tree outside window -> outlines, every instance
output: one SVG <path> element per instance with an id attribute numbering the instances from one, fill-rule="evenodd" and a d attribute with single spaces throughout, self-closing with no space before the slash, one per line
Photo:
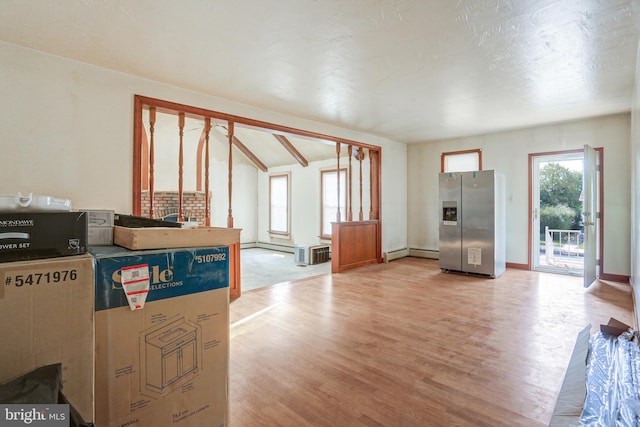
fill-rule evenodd
<path id="1" fill-rule="evenodd" d="M 582 187 L 582 172 L 570 169 L 559 163 L 548 163 L 541 169 L 540 178 L 540 215 L 541 237 L 547 225 L 550 229 L 567 230 L 580 230 L 582 225 L 581 221 L 582 203 L 581 197 Z"/>

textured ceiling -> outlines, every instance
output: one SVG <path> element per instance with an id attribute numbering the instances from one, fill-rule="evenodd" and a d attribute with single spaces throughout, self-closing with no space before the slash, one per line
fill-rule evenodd
<path id="1" fill-rule="evenodd" d="M 471 135 L 630 110 L 640 28 L 640 1 L 636 0 L 279 0 L 98 0 L 1 0 L 0 5 L 0 40 L 279 112 L 362 131 L 408 143 Z"/>

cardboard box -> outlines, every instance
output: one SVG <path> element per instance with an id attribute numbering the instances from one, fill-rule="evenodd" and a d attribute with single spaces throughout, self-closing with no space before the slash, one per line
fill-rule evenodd
<path id="1" fill-rule="evenodd" d="M 0 264 L 0 325 L 3 325 L 0 335 L 0 383 L 4 383 L 36 368 L 57 363 L 62 363 L 63 393 L 78 410 L 85 420 L 93 420 L 94 414 L 94 271 L 93 257 L 86 255 L 34 261 L 13 262 Z"/>
<path id="2" fill-rule="evenodd" d="M 130 249 L 135 250 L 163 248 L 208 247 L 239 243 L 241 229 L 216 227 L 201 227 L 193 229 L 185 228 L 163 228 L 159 227 L 139 228 L 133 228 L 114 226 L 114 244 Z"/>
<path id="3" fill-rule="evenodd" d="M 83 210 L 87 213 L 88 219 L 88 246 L 113 245 L 113 229 L 115 212 L 110 210 Z"/>
<path id="4" fill-rule="evenodd" d="M 228 426 L 229 325 L 228 247 L 179 249 L 155 251 L 129 251 L 117 247 L 105 248 L 91 248 L 96 258 L 96 425 L 103 427 L 128 425 L 151 426 Z M 148 268 L 150 286 L 147 298 L 142 309 L 131 311 L 121 284 L 121 268 L 132 266 Z"/>
<path id="5" fill-rule="evenodd" d="M 586 394 L 586 362 L 589 349 L 589 342 L 591 325 L 589 323 L 578 335 L 574 347 L 556 403 L 549 425 L 551 427 L 576 427 L 580 426 L 580 416 L 582 412 Z"/>
<path id="6" fill-rule="evenodd" d="M 620 336 L 621 334 L 630 330 L 631 326 L 624 323 L 614 318 L 610 318 L 607 325 L 600 324 L 600 328 L 601 332 L 609 335 Z"/>
<path id="7" fill-rule="evenodd" d="M 88 246 L 96 246 L 113 245 L 113 227 L 99 226 L 88 227 Z"/>
<path id="8" fill-rule="evenodd" d="M 24 213 L 0 213 L 0 262 L 48 258 L 62 256 L 79 255 L 87 252 L 87 215 L 83 212 L 34 212 Z"/>

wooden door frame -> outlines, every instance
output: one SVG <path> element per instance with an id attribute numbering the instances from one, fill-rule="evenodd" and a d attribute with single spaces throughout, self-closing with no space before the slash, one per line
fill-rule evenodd
<path id="1" fill-rule="evenodd" d="M 598 193 L 599 201 L 598 206 L 600 217 L 600 224 L 598 232 L 599 243 L 598 246 L 598 256 L 597 265 L 599 268 L 599 279 L 608 280 L 623 282 L 628 282 L 629 277 L 625 276 L 605 273 L 603 269 L 604 261 L 604 221 L 605 217 L 604 206 L 604 147 L 598 147 L 593 149 L 595 149 L 599 157 L 599 164 Z M 532 211 L 533 207 L 533 161 L 535 157 L 540 157 L 544 156 L 570 154 L 584 153 L 584 149 L 575 149 L 573 150 L 566 150 L 532 153 L 528 154 L 528 170 L 529 174 L 528 179 L 528 262 L 526 266 L 527 271 L 533 269 L 532 239 L 533 223 Z"/>

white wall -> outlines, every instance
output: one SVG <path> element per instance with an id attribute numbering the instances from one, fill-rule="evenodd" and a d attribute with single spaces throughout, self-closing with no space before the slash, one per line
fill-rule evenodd
<path id="1" fill-rule="evenodd" d="M 344 138 L 382 147 L 382 188 L 383 250 L 406 246 L 406 146 L 396 142 L 332 126 L 273 112 L 89 65 L 5 43 L 0 43 L 0 97 L 5 107 L 0 118 L 0 194 L 7 195 L 21 191 L 72 199 L 75 208 L 105 208 L 128 214 L 132 209 L 132 172 L 133 96 L 138 94 Z M 234 159 L 234 178 L 233 201 L 234 226 L 242 228 L 241 241 L 257 241 L 257 176 L 255 170 L 242 163 L 237 167 Z M 227 178 L 223 155 L 213 153 L 212 164 L 214 225 L 226 226 Z"/>
<path id="2" fill-rule="evenodd" d="M 630 121 L 629 113 L 609 116 L 472 137 L 431 142 L 408 147 L 408 221 L 410 233 L 408 244 L 410 248 L 438 251 L 438 174 L 440 170 L 440 156 L 442 152 L 482 148 L 483 169 L 493 169 L 504 174 L 506 178 L 507 222 L 507 263 L 528 264 L 528 220 L 529 216 L 528 185 L 528 154 L 555 151 L 581 149 L 586 144 L 604 148 L 604 198 L 605 204 L 604 239 L 604 274 L 629 275 L 630 219 L 630 192 L 627 184 L 631 172 L 629 159 Z"/>
<path id="3" fill-rule="evenodd" d="M 241 242 L 254 242 L 257 237 L 257 182 L 258 170 L 235 148 L 233 154 L 232 204 L 234 223 L 234 228 L 241 228 Z M 228 160 L 229 152 L 227 139 L 218 132 L 212 130 L 210 141 L 210 190 L 212 194 L 211 207 L 211 225 L 217 227 L 226 227 L 229 207 L 228 176 Z"/>
<path id="4" fill-rule="evenodd" d="M 154 130 L 154 191 L 174 191 L 178 189 L 179 166 L 177 161 L 179 154 L 179 120 L 177 115 L 170 115 L 165 113 L 157 112 Z M 195 191 L 197 186 L 197 149 L 204 124 L 202 120 L 191 119 L 186 117 L 183 132 L 183 191 Z M 149 117 L 148 110 L 143 110 L 142 121 L 147 137 L 149 137 Z M 210 137 L 210 147 L 216 139 Z"/>
<path id="5" fill-rule="evenodd" d="M 324 169 L 335 169 L 337 161 L 331 160 L 312 162 L 304 168 L 297 164 L 272 168 L 267 173 L 259 175 L 258 228 L 258 241 L 286 245 L 308 245 L 322 243 L 319 239 L 320 231 L 320 171 Z M 406 214 L 407 200 L 407 171 L 406 167 L 407 153 L 405 144 L 395 144 L 383 139 L 373 139 L 368 143 L 382 147 L 382 192 L 381 196 L 382 204 L 381 214 L 382 224 L 382 251 L 385 252 L 407 248 L 407 218 Z M 291 213 L 291 239 L 280 239 L 270 236 L 268 232 L 268 175 L 283 172 L 289 173 L 291 178 L 291 196 L 292 200 Z M 352 211 L 354 220 L 358 218 L 360 208 L 359 197 L 359 163 L 352 161 L 353 178 L 352 191 Z M 369 157 L 363 160 L 363 212 L 365 220 L 369 219 L 370 200 L 369 193 Z M 341 167 L 348 167 L 348 157 L 341 157 L 340 163 Z M 362 142 L 368 142 L 363 139 L 350 138 Z"/>
<path id="6" fill-rule="evenodd" d="M 630 183 L 631 187 L 631 216 L 632 220 L 631 237 L 631 283 L 633 287 L 635 298 L 637 320 L 637 325 L 640 324 L 640 220 L 638 217 L 640 214 L 640 47 L 639 45 L 636 64 L 636 75 L 631 117 L 632 116 L 631 159 L 631 169 L 632 171 Z"/>
<path id="7" fill-rule="evenodd" d="M 260 174 L 259 181 L 258 202 L 259 214 L 258 219 L 259 235 L 259 241 L 291 246 L 296 245 L 312 245 L 323 243 L 319 238 L 321 215 L 320 195 L 321 187 L 320 178 L 321 170 L 336 169 L 336 160 L 323 160 L 325 161 L 310 162 L 306 168 L 297 164 L 271 168 L 266 174 Z M 272 236 L 268 233 L 269 225 L 269 176 L 280 173 L 288 173 L 290 181 L 291 203 L 291 237 L 286 239 Z M 369 157 L 362 161 L 363 185 L 363 216 L 365 220 L 369 219 L 370 201 L 370 170 Z M 359 192 L 359 162 L 352 160 L 352 210 L 353 218 L 357 221 L 360 209 Z M 340 157 L 340 168 L 348 168 L 348 157 Z M 341 206 L 342 212 L 346 213 L 346 206 Z"/>

